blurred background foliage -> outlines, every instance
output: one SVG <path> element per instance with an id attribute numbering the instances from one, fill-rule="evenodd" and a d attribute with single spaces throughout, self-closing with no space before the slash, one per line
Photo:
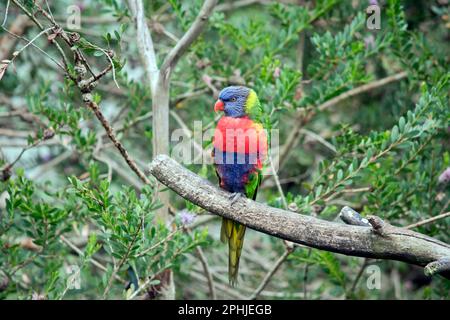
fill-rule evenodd
<path id="1" fill-rule="evenodd" d="M 274 153 L 282 193 L 271 175 L 265 178 L 257 201 L 334 221 L 345 204 L 364 214 L 375 214 L 395 225 L 405 226 L 449 211 L 450 156 L 449 151 L 449 1 L 286 0 L 282 1 L 220 1 L 205 30 L 180 61 L 172 77 L 170 127 L 194 130 L 194 121 L 202 121 L 205 130 L 217 120 L 212 107 L 219 90 L 232 83 L 253 87 L 261 99 L 267 127 L 279 130 L 280 147 Z M 155 223 L 154 212 L 160 204 L 152 186 L 144 186 L 124 162 L 91 112 L 83 106 L 80 93 L 49 56 L 56 57 L 56 50 L 44 35 L 15 56 L 27 41 L 15 39 L 11 32 L 31 40 L 40 32 L 28 18 L 21 17 L 17 5 L 8 2 L 8 14 L 0 31 L 1 60 L 11 60 L 0 82 L 0 298 L 75 299 L 151 297 L 159 282 L 156 275 L 169 267 L 174 271 L 177 298 L 192 299 L 209 298 L 208 282 L 196 249 L 201 246 L 213 276 L 218 298 L 244 298 L 250 296 L 285 249 L 282 241 L 249 229 L 241 261 L 239 287 L 230 288 L 227 279 L 227 247 L 219 242 L 220 220 L 172 194 L 173 221 Z M 126 2 L 118 0 L 48 1 L 53 15 L 64 29 L 78 7 L 81 13 L 81 29 L 72 29 L 81 35 L 80 47 L 97 73 L 107 65 L 103 50 L 113 50 L 117 86 L 110 74 L 97 85 L 95 98 L 126 148 L 142 169 L 152 160 L 151 95 L 139 57 L 134 28 Z M 421 268 L 391 261 L 369 260 L 299 247 L 289 256 L 258 297 L 282 299 L 449 299 L 450 282 L 440 277 L 426 278 Z M 146 1 L 146 15 L 156 49 L 158 64 L 191 25 L 203 1 Z M 448 217 L 414 229 L 449 243 Z M 372 3 L 381 7 L 381 29 L 368 30 L 366 9 Z M 331 100 L 359 87 L 398 75 L 397 79 L 325 105 Z M 370 277 L 367 267 L 374 265 L 381 269 L 381 289 L 370 289 L 367 284 Z M 212 165 L 187 165 L 191 169 L 216 183 Z M 44 24 L 45 19 L 37 13 L 32 0 L 18 0 Z M 79 275 L 80 289 L 73 289 L 68 279 Z M 0 3 L 1 21 L 5 16 L 7 2 Z M 196 142 L 207 149 L 210 140 Z M 143 287 L 136 295 L 130 288 Z"/>

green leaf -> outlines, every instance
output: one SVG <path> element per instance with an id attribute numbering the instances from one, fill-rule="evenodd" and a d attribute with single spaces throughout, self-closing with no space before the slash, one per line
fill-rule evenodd
<path id="1" fill-rule="evenodd" d="M 402 132 L 404 131 L 405 125 L 406 121 L 405 123 L 405 118 L 403 117 L 402 116 L 399 120 L 399 131 Z"/>
<path id="2" fill-rule="evenodd" d="M 343 170 L 341 169 L 339 169 L 337 175 L 337 180 L 339 181 L 343 179 Z"/>

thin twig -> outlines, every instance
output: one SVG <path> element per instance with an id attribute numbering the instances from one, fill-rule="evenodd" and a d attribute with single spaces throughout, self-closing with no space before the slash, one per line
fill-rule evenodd
<path id="1" fill-rule="evenodd" d="M 263 5 L 272 3 L 268 0 L 232 0 L 234 1 L 229 1 L 221 4 L 217 6 L 216 10 L 219 11 L 228 11 L 243 8 L 241 7 L 250 6 L 256 4 L 263 4 Z"/>
<path id="2" fill-rule="evenodd" d="M 74 151 L 70 150 L 66 150 L 65 152 L 59 155 L 48 162 L 47 162 L 43 164 L 38 168 L 39 170 L 33 174 L 31 176 L 32 179 L 36 179 L 46 172 L 52 167 L 56 166 L 70 157 L 74 154 Z"/>
<path id="3" fill-rule="evenodd" d="M 60 240 L 68 246 L 79 255 L 81 256 L 85 256 L 84 255 L 83 251 L 78 248 L 78 247 L 65 237 L 62 234 L 60 237 Z M 105 272 L 107 272 L 107 268 L 99 262 L 93 258 L 90 258 L 90 262 L 99 269 Z M 126 283 L 126 281 L 117 275 L 115 275 L 114 278 L 124 284 Z"/>
<path id="4" fill-rule="evenodd" d="M 12 2 L 22 10 L 41 30 L 45 30 L 42 24 L 37 20 L 35 16 L 26 9 L 20 2 L 16 0 L 12 0 Z M 63 50 L 59 44 L 59 43 L 54 39 L 50 41 L 55 45 L 63 60 L 64 64 L 66 68 L 69 66 L 69 61 Z M 51 34 L 46 33 L 49 35 Z"/>
<path id="5" fill-rule="evenodd" d="M 286 249 L 282 256 L 275 262 L 272 268 L 266 275 L 261 283 L 251 296 L 248 298 L 251 300 L 255 300 L 264 289 L 267 285 L 273 276 L 277 271 L 282 264 L 292 252 L 291 250 Z"/>
<path id="6" fill-rule="evenodd" d="M 270 154 L 268 155 L 271 169 L 273 178 L 274 178 L 275 183 L 281 198 L 283 206 L 287 211 L 288 208 L 288 204 L 282 188 L 280 183 L 279 178 L 274 165 L 273 162 L 271 155 Z"/>
<path id="7" fill-rule="evenodd" d="M 312 263 L 306 262 L 305 265 L 303 280 L 303 299 L 307 300 L 308 289 L 307 285 L 308 281 L 309 268 L 311 264 Z M 308 258 L 311 256 L 312 250 L 311 248 L 308 249 L 307 258 Z"/>
<path id="8" fill-rule="evenodd" d="M 150 285 L 151 281 L 155 280 L 154 279 L 154 277 L 149 277 L 142 285 L 127 298 L 127 300 L 132 300 L 149 285 Z"/>
<path id="9" fill-rule="evenodd" d="M 102 125 L 106 131 L 107 135 L 114 145 L 119 151 L 123 158 L 124 158 L 128 165 L 145 184 L 151 184 L 150 181 L 143 172 L 137 167 L 136 163 L 133 158 L 129 155 L 127 150 L 125 149 L 123 145 L 117 138 L 112 127 L 111 126 L 108 121 L 100 110 L 99 106 L 94 102 L 89 94 L 83 95 L 85 105 L 94 112 L 95 115 Z"/>
<path id="10" fill-rule="evenodd" d="M 364 92 L 370 91 L 388 84 L 394 82 L 401 80 L 407 77 L 407 72 L 403 71 L 393 75 L 371 82 L 345 92 L 329 100 L 322 104 L 318 107 L 318 111 L 323 111 L 349 98 L 360 94 Z"/>
<path id="11" fill-rule="evenodd" d="M 120 87 L 116 79 L 116 73 L 114 63 L 110 55 L 106 50 L 95 45 L 93 45 L 96 49 L 100 51 L 106 56 L 110 63 L 108 68 L 106 68 L 103 72 L 99 74 L 94 76 L 94 79 L 98 79 L 105 75 L 110 69 L 109 67 L 111 67 L 112 71 L 113 80 L 116 85 L 117 88 L 121 88 Z"/>
<path id="12" fill-rule="evenodd" d="M 47 0 L 45 0 L 45 1 L 47 8 L 48 11 L 52 19 L 54 20 L 54 19 L 51 9 Z"/>
<path id="13" fill-rule="evenodd" d="M 10 0 L 8 0 L 6 6 L 4 19 L 1 26 L 4 27 L 7 21 L 9 8 L 10 4 Z"/>
<path id="14" fill-rule="evenodd" d="M 350 290 L 350 293 L 353 294 L 360 279 L 364 271 L 369 264 L 370 259 L 366 258 L 365 258 L 363 263 L 356 276 L 353 282 L 352 286 Z"/>
<path id="15" fill-rule="evenodd" d="M 317 141 L 323 145 L 334 153 L 338 152 L 337 151 L 335 147 L 318 134 L 317 134 L 314 132 L 304 128 L 303 128 L 299 130 L 301 131 L 299 132 L 303 133 L 313 139 Z"/>
<path id="16" fill-rule="evenodd" d="M 35 132 L 29 131 L 19 131 L 11 129 L 4 128 L 0 128 L 0 135 L 9 137 L 20 138 L 27 138 Z"/>
<path id="17" fill-rule="evenodd" d="M 407 226 L 404 228 L 409 229 L 410 229 L 425 225 L 450 216 L 450 212 L 446 212 L 438 215 L 421 221 Z"/>
<path id="18" fill-rule="evenodd" d="M 36 40 L 44 34 L 48 33 L 49 31 L 53 29 L 53 27 L 49 27 L 49 28 L 43 30 L 39 33 L 31 40 L 19 50 L 14 52 L 13 58 L 10 60 L 12 61 L 23 51 Z"/>
<path id="19" fill-rule="evenodd" d="M 37 146 L 40 143 L 46 139 L 44 137 L 43 139 L 39 139 L 35 141 L 30 145 L 29 145 L 22 149 L 18 156 L 10 163 L 5 165 L 5 166 L 0 169 L 1 172 L 7 171 L 11 169 L 21 158 L 26 151 Z"/>
<path id="20" fill-rule="evenodd" d="M 108 293 L 112 286 L 114 280 L 117 273 L 127 260 L 133 247 L 135 244 L 143 226 L 143 223 L 141 223 L 133 236 L 133 237 L 128 245 L 126 253 L 123 255 L 119 262 L 114 267 L 111 276 L 110 276 L 105 289 L 103 293 L 103 298 L 105 299 Z M 144 219 L 144 217 L 141 218 Z"/>
<path id="21" fill-rule="evenodd" d="M 164 60 L 160 69 L 160 73 L 163 77 L 167 77 L 173 69 L 179 59 L 190 46 L 197 38 L 203 30 L 218 0 L 205 0 L 201 9 L 199 13 L 194 21 L 188 30 L 183 36 L 180 40 L 175 46 L 168 54 Z"/>
<path id="22" fill-rule="evenodd" d="M 216 294 L 214 281 L 210 270 L 209 265 L 201 247 L 197 246 L 196 249 L 199 258 L 203 268 L 205 274 L 208 281 L 208 286 L 210 294 L 212 300 L 216 300 L 217 298 Z"/>
<path id="23" fill-rule="evenodd" d="M 198 158 L 203 157 L 205 151 L 201 145 L 194 139 L 193 140 L 193 136 L 192 132 L 182 119 L 175 111 L 171 110 L 170 109 L 170 114 L 174 119 L 180 126 L 187 137 L 188 139 L 192 140 L 194 148 L 198 151 L 198 153 L 194 159 L 193 162 L 195 165 L 197 162 Z"/>
<path id="24" fill-rule="evenodd" d="M 24 15 L 18 15 L 11 25 L 9 30 L 4 26 L 0 27 L 0 28 L 4 30 L 14 37 L 15 39 L 13 39 L 6 37 L 0 37 L 0 61 L 7 59 L 11 52 L 14 48 L 17 42 L 16 39 L 20 38 L 25 32 L 27 28 L 28 17 Z"/>
<path id="25" fill-rule="evenodd" d="M 174 235 L 180 231 L 180 229 L 175 229 L 166 236 L 166 237 L 150 247 L 143 250 L 137 254 L 137 257 L 141 257 L 161 246 L 163 244 L 171 239 Z"/>
<path id="26" fill-rule="evenodd" d="M 63 65 L 50 55 L 42 49 L 33 43 L 31 43 L 32 47 L 36 48 L 39 51 L 46 56 L 59 67 L 63 70 L 65 71 L 65 69 Z M 12 36 L 16 38 L 24 41 L 28 43 L 32 42 L 31 41 L 22 36 L 20 36 L 3 27 L 3 30 Z"/>

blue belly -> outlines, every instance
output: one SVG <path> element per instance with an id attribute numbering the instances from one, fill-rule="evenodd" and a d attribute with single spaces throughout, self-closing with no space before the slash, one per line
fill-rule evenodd
<path id="1" fill-rule="evenodd" d="M 257 168 L 257 153 L 247 154 L 228 152 L 229 153 L 216 150 L 214 154 L 214 161 L 217 172 L 221 180 L 221 187 L 230 192 L 236 192 L 245 193 L 245 186 L 249 174 Z"/>

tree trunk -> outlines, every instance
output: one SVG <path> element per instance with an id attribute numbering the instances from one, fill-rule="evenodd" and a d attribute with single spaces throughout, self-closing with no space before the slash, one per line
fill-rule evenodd
<path id="1" fill-rule="evenodd" d="M 169 105 L 170 83 L 167 75 L 159 74 L 157 83 L 156 84 L 152 91 L 152 110 L 153 114 L 152 123 L 152 132 L 153 158 L 160 154 L 164 154 L 169 155 L 170 150 L 169 127 Z M 173 271 L 169 269 L 164 271 L 157 277 L 161 281 L 156 299 L 161 300 L 175 300 L 175 287 L 173 279 Z M 169 202 L 169 191 L 161 192 L 159 191 L 158 197 L 163 206 L 156 211 L 156 221 L 166 223 L 169 219 L 169 212 L 168 208 Z M 158 183 L 158 191 L 166 187 L 162 184 Z"/>
<path id="2" fill-rule="evenodd" d="M 159 154 L 164 154 L 169 155 L 170 150 L 169 131 L 169 80 L 163 75 L 159 75 L 157 83 L 152 93 L 153 128 L 152 134 L 153 134 L 152 140 L 153 148 L 153 158 Z M 168 214 L 169 194 L 167 190 L 166 192 L 159 192 L 159 198 L 163 205 L 156 213 L 157 219 L 164 222 L 168 220 Z M 165 186 L 159 185 L 159 190 Z"/>

